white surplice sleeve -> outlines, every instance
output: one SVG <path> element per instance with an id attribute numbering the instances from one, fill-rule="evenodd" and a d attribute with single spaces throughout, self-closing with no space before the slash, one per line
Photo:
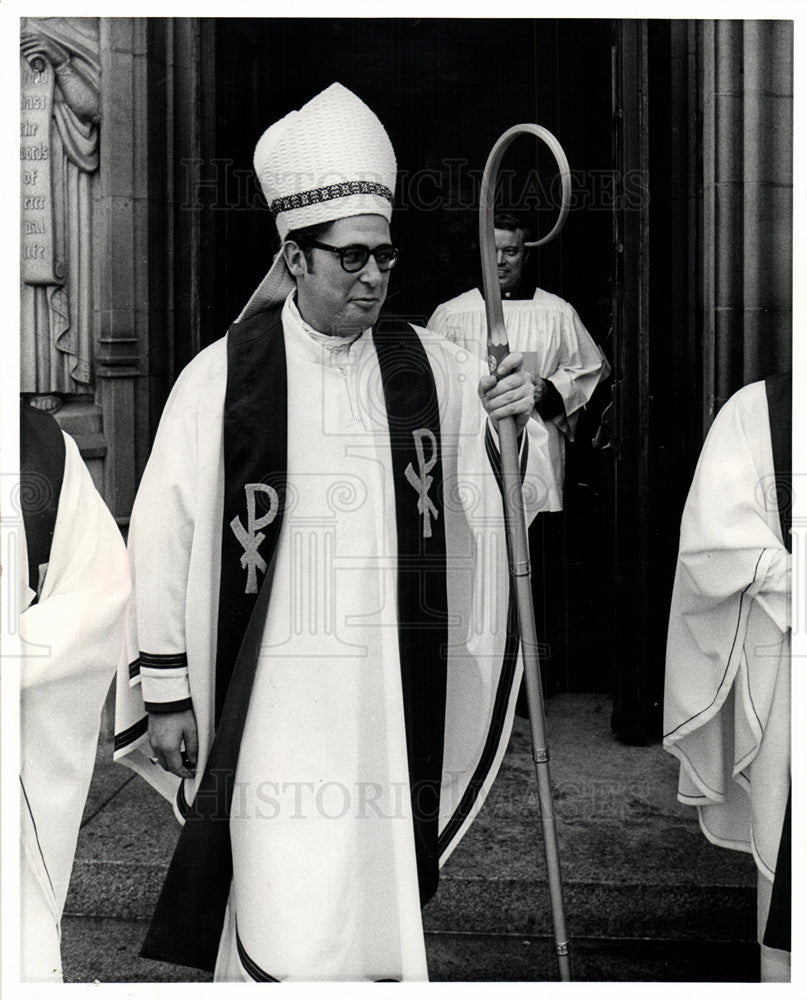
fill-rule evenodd
<path id="1" fill-rule="evenodd" d="M 505 299 L 502 304 L 510 349 L 524 354 L 526 367 L 552 384 L 561 397 L 562 411 L 550 419 L 569 439 L 573 439 L 578 411 L 589 402 L 598 384 L 610 375 L 610 365 L 580 319 L 575 309 L 564 299 L 537 288 L 533 299 Z M 483 360 L 487 355 L 487 331 L 484 300 L 478 290 L 472 290 L 437 306 L 429 322 L 429 328 L 464 349 L 475 353 Z"/>
<path id="2" fill-rule="evenodd" d="M 673 590 L 667 646 L 664 713 L 664 747 L 681 761 L 679 800 L 700 808 L 701 827 L 712 842 L 753 852 L 761 871 L 769 875 L 773 867 L 789 781 L 789 681 L 791 557 L 781 537 L 764 382 L 757 382 L 739 391 L 721 408 L 704 445 L 683 514 L 679 555 Z"/>
<path id="3" fill-rule="evenodd" d="M 557 337 L 560 345 L 555 359 L 556 367 L 546 377 L 558 391 L 563 401 L 564 413 L 558 416 L 555 421 L 562 432 L 572 439 L 576 420 L 575 414 L 589 402 L 598 384 L 610 375 L 610 367 L 602 352 L 586 329 L 574 308 L 569 304 L 558 300 L 563 306 L 556 311 L 555 320 L 558 324 Z"/>
<path id="4" fill-rule="evenodd" d="M 665 725 L 669 742 L 678 742 L 714 712 L 731 684 L 743 651 L 749 611 L 756 604 L 781 638 L 790 627 L 790 556 L 781 538 L 775 495 L 771 449 L 763 382 L 753 384 L 731 398 L 719 413 L 704 444 L 683 514 L 668 638 Z"/>
<path id="5" fill-rule="evenodd" d="M 487 354 L 487 331 L 484 301 L 478 291 L 473 290 L 437 306 L 427 324 L 429 330 L 440 335 L 462 349 L 469 351 L 483 361 Z"/>
<path id="6" fill-rule="evenodd" d="M 201 779 L 213 730 L 213 701 L 224 472 L 223 467 L 222 418 L 226 385 L 226 336 L 200 352 L 182 372 L 168 399 L 134 505 L 129 536 L 133 589 L 127 621 L 127 661 L 120 664 L 117 687 L 114 758 L 137 772 L 174 805 L 176 817 L 182 820 L 176 797 L 180 778 L 150 763 L 147 713 L 179 711 L 192 706 L 199 734 L 199 756 L 196 783 Z M 189 800 L 196 787 L 185 781 Z"/>
<path id="7" fill-rule="evenodd" d="M 190 707 L 186 630 L 186 606 L 189 568 L 195 521 L 198 485 L 197 452 L 199 384 L 195 376 L 196 366 L 191 366 L 182 373 L 167 401 L 133 508 L 129 538 L 134 594 L 133 634 L 130 641 L 131 683 L 141 683 L 144 704 L 148 711 L 177 711 Z"/>

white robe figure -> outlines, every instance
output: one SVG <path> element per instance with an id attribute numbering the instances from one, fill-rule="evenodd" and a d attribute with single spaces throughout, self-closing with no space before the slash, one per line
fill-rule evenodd
<path id="1" fill-rule="evenodd" d="M 563 412 L 545 422 L 535 412 L 527 427 L 531 433 L 544 422 L 549 436 L 550 459 L 557 487 L 556 493 L 549 497 L 550 505 L 540 509 L 551 511 L 562 509 L 565 457 L 565 437 L 572 441 L 580 410 L 588 403 L 598 384 L 610 375 L 610 366 L 571 305 L 559 297 L 536 287 L 533 299 L 503 299 L 502 306 L 510 350 L 524 354 L 524 367 L 533 374 L 552 382 L 563 400 Z M 427 326 L 485 361 L 487 355 L 487 328 L 484 299 L 479 289 L 475 288 L 437 306 Z"/>
<path id="2" fill-rule="evenodd" d="M 23 656 L 21 674 L 21 796 L 20 819 L 21 853 L 21 980 L 61 982 L 60 926 L 82 815 L 94 767 L 102 707 L 118 663 L 124 639 L 124 615 L 130 584 L 125 548 L 119 529 L 95 488 L 74 441 L 64 434 L 66 450 L 64 472 L 49 560 L 38 601 L 27 583 L 27 559 L 22 555 L 20 634 Z"/>
<path id="3" fill-rule="evenodd" d="M 368 330 L 348 345 L 307 328 L 290 296 L 282 314 L 288 377 L 288 501 L 277 549 L 271 601 L 239 758 L 230 821 L 234 875 L 215 979 L 426 980 L 427 974 L 412 823 L 397 628 L 396 518 L 385 403 L 372 333 Z M 119 675 L 117 731 L 135 733 L 147 702 L 192 698 L 201 742 L 196 778 L 183 784 L 191 801 L 202 777 L 213 731 L 212 679 L 214 673 L 223 499 L 222 415 L 226 380 L 226 343 L 223 339 L 201 353 L 185 370 L 170 396 L 133 512 L 130 536 L 137 609 L 137 634 L 131 637 L 132 660 L 138 648 L 187 655 L 189 668 Z M 472 808 L 451 830 L 440 859 L 445 861 L 481 806 L 507 747 L 521 665 L 497 710 L 496 699 L 506 636 L 508 577 L 501 497 L 485 453 L 485 416 L 476 389 L 482 369 L 478 362 L 428 330 L 418 330 L 432 367 L 440 408 L 444 486 L 449 639 L 444 777 L 440 807 L 441 830 L 450 824 L 473 774 L 481 767 L 484 781 Z M 174 801 L 180 780 L 150 764 L 147 738 L 141 733 L 116 754 Z M 524 491 L 528 517 L 545 501 L 546 437 L 542 447 L 531 439 Z"/>
<path id="4" fill-rule="evenodd" d="M 678 800 L 697 807 L 702 830 L 711 843 L 752 853 L 767 895 L 773 879 L 790 779 L 790 659 L 791 559 L 781 536 L 765 385 L 759 382 L 746 386 L 728 400 L 718 414 L 703 447 L 683 515 L 668 634 L 664 713 L 664 747 L 681 761 Z"/>

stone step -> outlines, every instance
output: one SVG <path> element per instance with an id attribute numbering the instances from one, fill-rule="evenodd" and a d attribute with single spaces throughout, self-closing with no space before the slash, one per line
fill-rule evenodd
<path id="1" fill-rule="evenodd" d="M 576 937 L 658 937 L 707 941 L 732 940 L 754 941 L 755 897 L 753 888 L 715 885 L 658 885 L 565 881 L 564 898 L 569 934 Z M 499 933 L 504 929 L 514 934 L 549 935 L 553 930 L 547 883 L 540 880 L 456 877 L 446 873 L 441 879 L 439 891 L 423 911 L 424 927 L 427 931 L 487 934 Z M 102 862 L 82 862 L 75 867 L 65 913 L 71 916 L 147 920 L 152 913 L 165 876 L 166 865 Z"/>
<path id="2" fill-rule="evenodd" d="M 635 938 L 581 938 L 573 939 L 571 949 L 572 979 L 581 982 L 759 982 L 758 950 L 753 944 L 721 941 L 700 942 Z M 147 926 L 143 922 L 97 917 L 88 918 L 68 917 L 63 922 L 62 950 L 66 983 L 158 982 L 173 983 L 210 981 L 210 975 L 193 969 L 141 959 L 137 954 Z M 426 946 L 430 979 L 434 982 L 524 982 L 557 980 L 558 974 L 551 941 L 547 937 L 505 934 L 493 935 L 426 932 Z"/>
<path id="3" fill-rule="evenodd" d="M 570 937 L 596 937 L 627 938 L 656 937 L 696 941 L 739 940 L 753 941 L 755 926 L 755 897 L 753 890 L 735 887 L 698 885 L 692 886 L 646 885 L 602 882 L 588 883 L 567 880 L 564 884 L 564 908 Z M 437 893 L 423 911 L 424 928 L 431 931 L 494 934 L 506 931 L 517 934 L 551 935 L 553 926 L 547 882 L 512 879 L 470 879 L 445 876 Z"/>
<path id="4" fill-rule="evenodd" d="M 574 938 L 607 938 L 753 942 L 755 934 L 755 869 L 750 856 L 714 847 L 701 835 L 694 812 L 676 802 L 677 764 L 658 746 L 626 747 L 611 739 L 608 723 L 610 705 L 597 695 L 562 695 L 549 699 L 547 721 L 555 793 L 554 802 L 569 931 Z M 542 846 L 540 814 L 526 721 L 517 720 L 503 767 L 483 810 L 444 868 L 439 892 L 424 910 L 424 926 L 428 932 L 492 934 L 549 935 L 551 923 Z M 102 744 L 86 810 L 66 910 L 70 916 L 146 920 L 152 912 L 179 830 L 171 809 L 143 780 L 109 761 L 109 748 Z"/>

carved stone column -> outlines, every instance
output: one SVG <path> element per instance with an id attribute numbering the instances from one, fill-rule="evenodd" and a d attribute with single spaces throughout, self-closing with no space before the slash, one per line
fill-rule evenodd
<path id="1" fill-rule="evenodd" d="M 199 256 L 199 228 L 186 231 L 186 213 L 179 212 L 174 193 L 174 176 L 179 159 L 199 156 L 197 91 L 200 69 L 198 20 L 191 18 L 113 18 L 101 18 L 101 108 L 105 140 L 99 170 L 96 208 L 98 217 L 94 292 L 95 312 L 97 399 L 103 413 L 104 436 L 108 450 L 104 471 L 104 498 L 120 521 L 128 517 L 167 393 L 175 377 L 174 363 L 178 309 L 183 319 L 182 338 L 190 337 L 198 319 L 196 262 Z"/>
<path id="2" fill-rule="evenodd" d="M 741 386 L 791 365 L 793 86 L 793 27 L 790 21 L 700 21 L 700 69 L 702 82 L 703 150 L 703 260 L 704 426 L 706 430 L 723 402 Z"/>
<path id="3" fill-rule="evenodd" d="M 104 434 L 109 449 L 104 478 L 104 497 L 118 518 L 129 514 L 136 486 L 134 451 L 138 433 L 138 381 L 144 370 L 148 352 L 147 327 L 148 285 L 146 244 L 148 208 L 145 192 L 148 177 L 146 80 L 143 69 L 146 53 L 144 20 L 130 18 L 102 18 L 101 23 L 102 112 L 106 139 L 101 163 L 97 196 L 98 226 L 94 292 L 98 398 L 104 417 Z"/>

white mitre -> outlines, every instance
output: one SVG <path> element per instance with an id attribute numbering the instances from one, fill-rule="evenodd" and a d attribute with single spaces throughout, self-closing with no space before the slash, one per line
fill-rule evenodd
<path id="1" fill-rule="evenodd" d="M 282 241 L 292 230 L 362 214 L 378 214 L 390 221 L 397 169 L 395 155 L 387 133 L 376 115 L 354 93 L 335 82 L 297 111 L 292 111 L 267 129 L 257 144 L 254 156 L 254 167 Z M 282 302 L 295 285 L 279 252 L 270 270 L 252 296 L 237 321 L 243 321 L 269 305 Z"/>

